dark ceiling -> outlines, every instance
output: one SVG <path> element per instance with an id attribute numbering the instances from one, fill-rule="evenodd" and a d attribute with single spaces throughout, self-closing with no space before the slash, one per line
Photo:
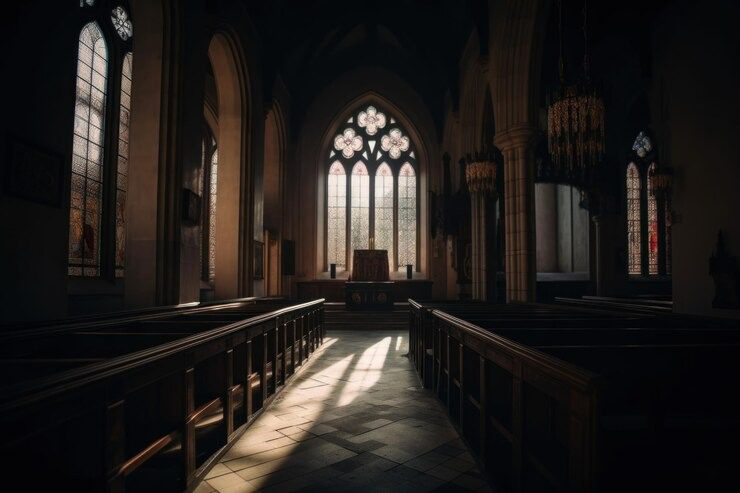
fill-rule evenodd
<path id="1" fill-rule="evenodd" d="M 485 0 L 386 0 L 343 2 L 334 0 L 281 0 L 272 2 L 249 2 L 250 8 L 265 45 L 266 87 L 271 87 L 275 76 L 279 74 L 289 89 L 294 120 L 300 120 L 302 111 L 310 104 L 315 95 L 340 75 L 361 66 L 377 66 L 393 71 L 419 93 L 426 103 L 439 128 L 442 124 L 444 96 L 448 91 L 455 97 L 459 77 L 458 68 L 460 55 L 477 19 L 487 19 Z M 485 22 L 481 29 L 488 30 Z"/>

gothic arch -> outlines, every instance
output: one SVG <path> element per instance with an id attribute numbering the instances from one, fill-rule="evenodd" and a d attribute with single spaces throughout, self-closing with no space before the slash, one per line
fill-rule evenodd
<path id="1" fill-rule="evenodd" d="M 249 100 L 245 66 L 234 37 L 227 29 L 220 29 L 212 37 L 208 46 L 208 57 L 213 67 L 218 99 L 218 126 L 215 139 L 218 143 L 219 158 L 215 253 L 215 298 L 220 299 L 234 298 L 245 294 L 241 273 L 248 268 L 245 252 L 249 236 L 245 236 L 245 224 L 251 223 L 245 212 L 249 194 L 245 193 L 249 184 L 248 157 Z"/>
<path id="2" fill-rule="evenodd" d="M 428 228 L 429 216 L 427 194 L 431 178 L 429 153 L 429 148 L 416 122 L 394 103 L 382 95 L 374 91 L 367 91 L 366 93 L 347 102 L 339 109 L 335 111 L 330 123 L 326 125 L 319 149 L 318 160 L 318 190 L 317 201 L 319 205 L 317 209 L 317 259 L 316 270 L 319 274 L 324 271 L 326 263 L 323 253 L 325 249 L 324 224 L 324 211 L 326 207 L 326 184 L 328 169 L 325 165 L 326 157 L 330 151 L 337 132 L 340 127 L 354 110 L 371 105 L 378 105 L 390 113 L 408 133 L 417 154 L 416 163 L 416 172 L 419 179 L 418 189 L 419 199 L 418 212 L 419 244 L 417 261 L 421 275 L 428 275 L 429 271 L 428 238 Z M 351 169 L 346 169 L 347 177 L 351 175 Z"/>
<path id="3" fill-rule="evenodd" d="M 281 242 L 285 228 L 285 216 L 287 211 L 284 206 L 285 194 L 285 156 L 286 148 L 285 122 L 281 104 L 275 99 L 267 113 L 265 124 L 264 159 L 264 229 L 269 232 L 265 247 L 265 257 L 267 262 L 265 294 L 269 296 L 282 294 Z"/>

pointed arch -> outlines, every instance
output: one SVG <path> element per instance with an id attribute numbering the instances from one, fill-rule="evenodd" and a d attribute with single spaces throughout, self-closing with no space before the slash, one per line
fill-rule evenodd
<path id="1" fill-rule="evenodd" d="M 654 185 L 652 176 L 656 169 L 656 165 L 654 162 L 649 165 L 647 172 L 647 235 L 648 257 L 648 275 L 659 275 L 659 238 L 658 209 L 657 200 L 653 188 Z"/>
<path id="2" fill-rule="evenodd" d="M 641 208 L 641 184 L 640 173 L 635 163 L 630 163 L 627 168 L 626 177 L 627 205 L 627 227 L 628 249 L 628 273 L 631 275 L 640 275 L 642 271 L 641 265 L 642 259 Z"/>
<path id="3" fill-rule="evenodd" d="M 341 115 L 326 140 L 325 169 L 330 169 L 335 162 L 341 162 L 346 169 L 351 169 L 350 182 L 347 187 L 347 212 L 348 220 L 346 241 L 347 263 L 344 267 L 351 266 L 352 252 L 356 249 L 372 248 L 386 250 L 389 255 L 389 267 L 393 273 L 401 266 L 405 272 L 407 262 L 417 271 L 421 270 L 418 260 L 420 241 L 419 173 L 420 153 L 413 138 L 401 118 L 381 102 L 371 100 L 354 107 Z M 335 247 L 334 242 L 336 226 L 332 223 L 335 212 L 330 209 L 331 191 L 327 190 L 325 214 L 325 270 L 334 262 L 341 268 L 341 263 L 331 261 Z M 413 199 L 413 205 L 400 210 L 399 193 L 399 181 L 404 173 L 404 204 Z M 412 248 L 414 252 L 401 252 L 400 248 Z M 401 225 L 401 212 L 407 221 Z M 409 234 L 415 235 L 411 239 L 400 236 Z"/>
<path id="4" fill-rule="evenodd" d="M 215 216 L 213 220 L 215 231 L 215 243 L 211 255 L 215 255 L 214 264 L 214 290 L 216 299 L 234 298 L 243 295 L 247 289 L 243 277 L 246 267 L 244 247 L 251 236 L 243 224 L 250 224 L 247 202 L 248 174 L 246 167 L 248 138 L 246 138 L 249 112 L 244 63 L 232 34 L 225 31 L 217 31 L 211 39 L 208 48 L 208 56 L 213 69 L 218 100 L 217 116 L 218 122 L 216 140 L 218 148 L 218 190 L 214 202 Z"/>
<path id="5" fill-rule="evenodd" d="M 90 22 L 82 28 L 79 36 L 71 182 L 70 202 L 68 272 L 72 276 L 95 277 L 101 275 L 101 223 L 104 186 L 105 120 L 108 79 L 108 46 L 97 22 Z"/>
<path id="6" fill-rule="evenodd" d="M 125 265 L 125 239 L 126 233 L 125 212 L 128 182 L 128 170 L 130 135 L 131 95 L 133 72 L 133 57 L 132 52 L 128 52 L 124 57 L 122 65 L 121 78 L 119 118 L 118 153 L 116 188 L 116 216 L 115 221 L 116 225 L 115 264 L 115 277 L 123 277 Z"/>
<path id="7" fill-rule="evenodd" d="M 375 216 L 373 236 L 375 240 L 374 245 L 376 249 L 384 249 L 388 251 L 389 260 L 392 264 L 395 258 L 394 239 L 394 210 L 395 194 L 394 177 L 390 166 L 385 161 L 378 166 L 375 176 L 375 197 L 374 195 Z"/>
<path id="8" fill-rule="evenodd" d="M 399 269 L 405 269 L 407 265 L 417 266 L 417 250 L 416 246 L 417 236 L 417 180 L 415 171 L 412 165 L 408 161 L 400 168 L 398 188 L 399 192 L 398 205 L 398 241 L 399 257 L 398 259 Z"/>
<path id="9" fill-rule="evenodd" d="M 350 252 L 359 249 L 369 249 L 369 244 L 370 210 L 370 176 L 366 165 L 363 161 L 358 161 L 353 167 L 351 175 L 350 208 Z"/>
<path id="10" fill-rule="evenodd" d="M 347 181 L 345 169 L 339 161 L 335 161 L 330 168 L 327 178 L 328 212 L 328 218 L 327 225 L 328 229 L 327 238 L 327 264 L 336 264 L 338 268 L 342 270 L 346 269 L 347 259 L 346 260 L 347 200 Z"/>

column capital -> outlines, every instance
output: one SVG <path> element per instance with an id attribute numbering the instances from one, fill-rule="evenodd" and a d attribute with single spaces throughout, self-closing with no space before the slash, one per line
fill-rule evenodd
<path id="1" fill-rule="evenodd" d="M 541 132 L 537 127 L 529 125 L 518 125 L 496 133 L 494 140 L 495 144 L 502 152 L 513 148 L 522 147 L 529 147 L 534 145 Z"/>

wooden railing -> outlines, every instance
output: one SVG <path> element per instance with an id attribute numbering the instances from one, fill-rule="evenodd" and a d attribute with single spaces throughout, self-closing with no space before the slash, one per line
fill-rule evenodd
<path id="1" fill-rule="evenodd" d="M 488 305 L 484 303 L 441 303 L 421 304 L 410 300 L 410 355 L 424 386 L 434 392 L 447 407 L 450 417 L 499 491 L 624 491 L 644 488 L 709 489 L 734 476 L 734 455 L 740 435 L 740 408 L 732 392 L 740 366 L 740 331 L 736 322 L 585 308 L 539 305 Z"/>
<path id="2" fill-rule="evenodd" d="M 482 464 L 505 490 L 522 491 L 525 477 L 536 470 L 537 476 L 546 481 L 542 488 L 560 488 L 570 491 L 591 491 L 594 479 L 594 443 L 597 414 L 596 405 L 600 384 L 597 376 L 575 366 L 486 331 L 475 325 L 433 308 L 426 308 L 410 299 L 410 343 L 414 348 L 411 355 L 425 387 L 430 388 L 447 406 L 449 414 Z M 566 448 L 558 451 L 553 441 L 529 424 L 534 412 L 555 420 L 549 424 L 567 431 Z"/>
<path id="3" fill-rule="evenodd" d="M 3 438 L 1 450 L 3 465 L 22 473 L 30 462 L 39 478 L 48 477 L 56 490 L 71 489 L 82 491 L 182 491 L 196 484 L 239 435 L 247 428 L 324 340 L 323 299 L 278 309 L 266 308 L 262 314 L 249 313 L 242 302 L 193 308 L 178 312 L 168 321 L 150 313 L 124 317 L 124 322 L 107 319 L 54 329 L 51 340 L 78 341 L 85 357 L 74 358 L 75 350 L 47 344 L 40 353 L 0 356 L 5 382 L 17 375 L 21 384 L 8 384 L 0 392 L 0 428 Z M 49 364 L 52 359 L 63 369 L 66 363 L 72 369 L 43 373 L 41 378 L 23 378 L 22 371 Z M 132 348 L 145 345 L 149 336 L 161 343 L 119 355 L 113 347 L 133 337 Z M 28 334 L 12 338 L 16 349 L 35 340 Z M 35 334 L 51 335 L 36 327 Z M 164 327 L 153 333 L 153 323 Z"/>

